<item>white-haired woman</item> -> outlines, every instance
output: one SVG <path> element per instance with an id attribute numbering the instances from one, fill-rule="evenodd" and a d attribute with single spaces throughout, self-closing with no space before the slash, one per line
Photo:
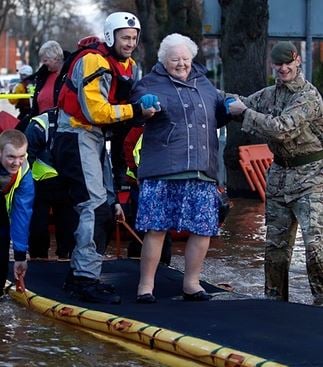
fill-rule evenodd
<path id="1" fill-rule="evenodd" d="M 218 231 L 218 199 L 216 186 L 218 153 L 218 143 L 216 129 L 228 123 L 223 99 L 205 75 L 207 70 L 204 66 L 193 62 L 198 50 L 197 45 L 188 37 L 175 33 L 163 38 L 158 53 L 158 63 L 153 67 L 152 71 L 139 81 L 134 90 L 133 97 L 135 101 L 146 93 L 158 95 L 161 111 L 145 123 L 138 176 L 140 183 L 140 193 L 136 229 L 146 232 L 141 255 L 141 270 L 137 296 L 137 303 L 153 303 L 157 300 L 153 294 L 155 273 L 157 268 L 166 231 L 174 228 L 177 232 L 188 231 L 189 235 L 185 250 L 185 268 L 183 284 L 183 298 L 187 301 L 208 301 L 211 297 L 202 287 L 199 280 L 202 265 L 208 249 L 211 236 L 216 235 Z"/>
<path id="2" fill-rule="evenodd" d="M 53 40 L 49 40 L 42 45 L 38 53 L 40 62 L 42 65 L 37 71 L 35 79 L 35 92 L 33 100 L 32 112 L 32 116 L 35 116 L 57 105 L 57 100 L 61 82 L 58 78 L 59 75 L 64 62 L 64 52 L 59 43 Z"/>

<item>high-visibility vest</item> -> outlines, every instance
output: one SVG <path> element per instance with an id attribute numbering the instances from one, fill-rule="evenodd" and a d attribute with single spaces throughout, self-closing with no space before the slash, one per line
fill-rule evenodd
<path id="1" fill-rule="evenodd" d="M 139 166 L 140 160 L 140 153 L 142 146 L 142 142 L 143 134 L 141 134 L 137 141 L 135 146 L 133 150 L 133 153 L 134 161 L 137 167 Z M 127 169 L 126 174 L 130 177 L 136 180 L 137 178 L 133 171 L 132 172 L 128 166 Z"/>
<path id="2" fill-rule="evenodd" d="M 38 158 L 37 157 L 32 166 L 32 175 L 35 181 L 43 180 L 51 178 L 58 176 L 58 173 L 55 168 Z M 47 145 L 49 138 L 49 132 L 50 124 L 48 114 L 47 112 L 35 117 L 33 117 L 31 121 L 34 120 L 42 126 L 45 131 L 45 139 Z"/>
<path id="3" fill-rule="evenodd" d="M 10 219 L 10 215 L 12 204 L 13 198 L 15 190 L 18 188 L 22 179 L 29 169 L 29 164 L 26 157 L 23 163 L 19 169 L 17 173 L 15 182 L 11 186 L 9 191 L 5 194 L 6 206 L 7 211 Z"/>

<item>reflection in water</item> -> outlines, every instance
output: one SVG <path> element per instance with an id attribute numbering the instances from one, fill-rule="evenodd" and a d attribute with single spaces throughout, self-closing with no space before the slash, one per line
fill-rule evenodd
<path id="1" fill-rule="evenodd" d="M 264 272 L 263 268 L 264 256 L 264 241 L 266 229 L 264 215 L 264 203 L 258 200 L 236 199 L 219 237 L 213 238 L 208 253 L 204 266 L 203 273 L 203 279 L 209 281 L 214 284 L 223 283 L 227 283 L 231 285 L 238 294 L 248 294 L 254 297 L 263 297 L 264 279 Z M 289 289 L 291 302 L 311 304 L 312 298 L 309 287 L 306 271 L 304 248 L 300 232 L 299 230 L 297 237 L 290 270 L 290 280 Z M 173 258 L 172 265 L 184 271 L 183 257 L 177 256 Z M 183 246 L 176 245 L 174 253 L 178 255 L 183 255 Z"/>
<path id="2" fill-rule="evenodd" d="M 0 301 L 0 367 L 29 367 L 33 366 L 60 367 L 116 367 L 114 366 L 123 367 L 157 367 L 162 365 L 141 357 L 113 344 L 107 343 L 99 340 L 64 324 L 31 312 L 10 300 Z"/>
<path id="3" fill-rule="evenodd" d="M 96 339 L 84 333 L 53 320 L 40 316 L 29 311 L 9 300 L 0 303 L 0 367 L 42 366 L 51 367 L 97 367 L 132 366 L 137 367 L 162 366 L 156 362 L 149 361 L 114 345 Z M 203 279 L 215 284 L 222 283 L 229 283 L 237 294 L 248 294 L 254 297 L 262 297 L 264 280 L 263 267 L 265 226 L 264 225 L 264 204 L 257 200 L 240 199 L 234 201 L 234 205 L 219 237 L 212 239 L 203 271 Z M 290 298 L 291 302 L 308 303 L 312 302 L 305 269 L 304 250 L 300 235 L 298 235 L 297 242 L 292 261 L 290 276 Z M 183 270 L 183 243 L 174 243 L 173 250 L 172 266 Z"/>

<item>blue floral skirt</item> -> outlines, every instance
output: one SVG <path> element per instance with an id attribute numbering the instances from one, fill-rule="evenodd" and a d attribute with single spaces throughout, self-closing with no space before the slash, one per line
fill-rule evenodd
<path id="1" fill-rule="evenodd" d="M 194 179 L 166 180 L 150 179 L 146 179 L 141 182 L 136 223 L 136 230 L 146 232 L 149 230 L 163 231 L 173 229 L 179 232 L 186 231 L 199 235 L 206 236 L 212 236 L 218 234 L 218 199 L 216 183 Z"/>

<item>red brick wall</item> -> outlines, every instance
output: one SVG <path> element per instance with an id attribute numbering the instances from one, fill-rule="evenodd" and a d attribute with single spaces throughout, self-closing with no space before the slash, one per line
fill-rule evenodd
<path id="1" fill-rule="evenodd" d="M 4 68 L 8 68 L 8 73 L 16 73 L 16 62 L 20 59 L 17 55 L 16 40 L 13 36 L 9 36 L 6 32 L 2 32 L 0 36 L 0 69 Z"/>

